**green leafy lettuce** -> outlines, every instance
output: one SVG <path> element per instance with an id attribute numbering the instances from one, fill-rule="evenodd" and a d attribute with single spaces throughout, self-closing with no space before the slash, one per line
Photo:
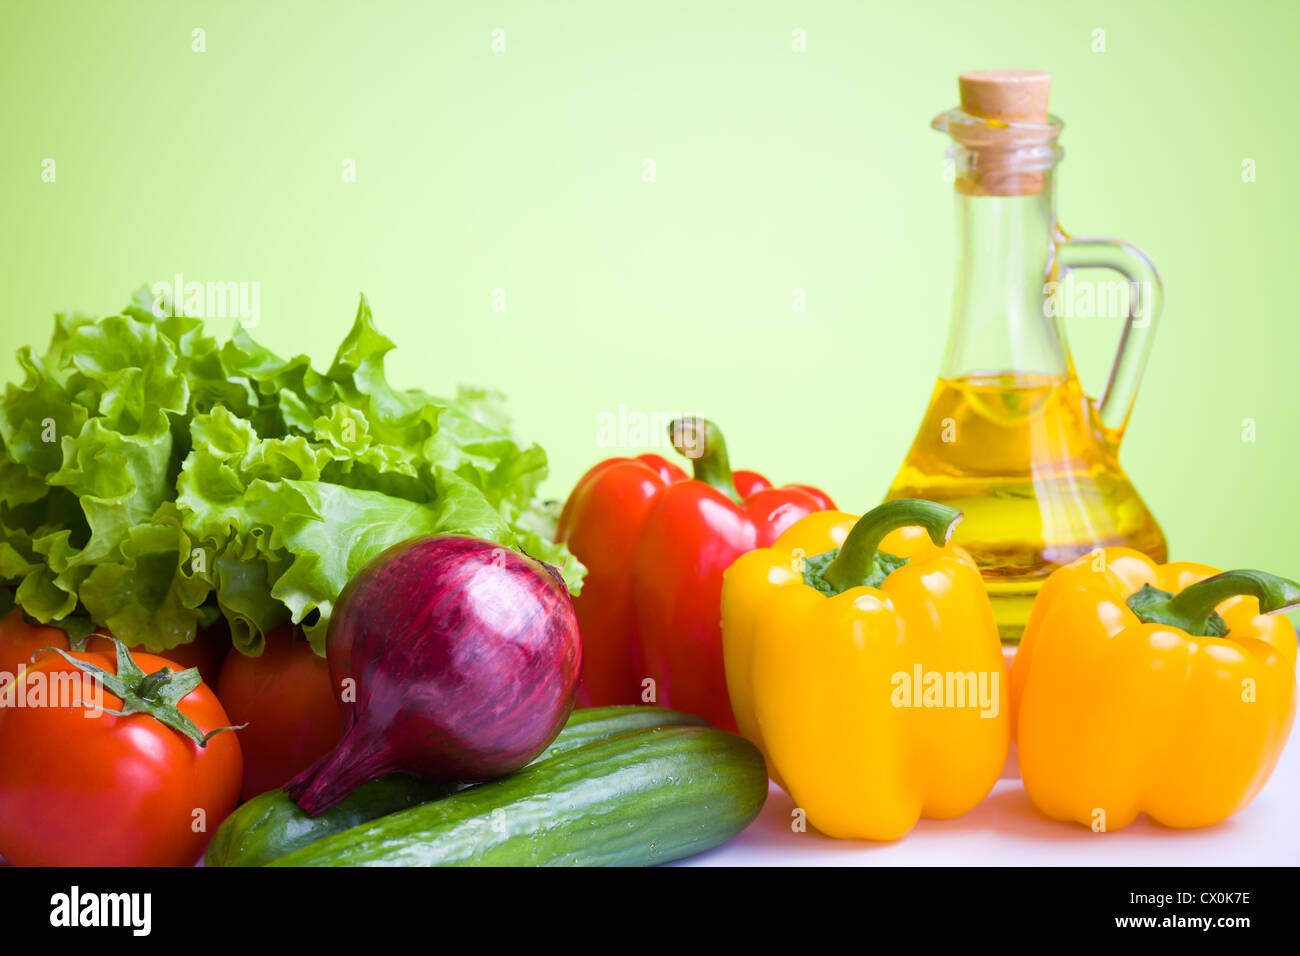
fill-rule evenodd
<path id="1" fill-rule="evenodd" d="M 326 372 L 315 371 L 306 355 L 283 359 L 255 342 L 242 327 L 220 346 L 194 317 L 155 315 L 143 293 L 120 315 L 103 318 L 59 314 L 47 352 L 18 351 L 24 382 L 7 386 L 0 401 L 0 583 L 16 589 L 13 598 L 31 617 L 83 635 L 92 624 L 107 627 L 124 642 L 160 652 L 193 639 L 196 631 L 224 615 L 238 650 L 260 655 L 264 632 L 289 620 L 302 626 L 320 651 L 334 601 L 354 572 L 386 548 L 414 535 L 464 532 L 500 543 L 557 566 L 575 592 L 584 570 L 564 546 L 552 543 L 552 519 L 536 494 L 548 464 L 543 449 L 517 441 L 496 392 L 463 388 L 450 400 L 388 384 L 383 357 L 395 346 L 376 329 L 364 296 L 353 326 Z"/>

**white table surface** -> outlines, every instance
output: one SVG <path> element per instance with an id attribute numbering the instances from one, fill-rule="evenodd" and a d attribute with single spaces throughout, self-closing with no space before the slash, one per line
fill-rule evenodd
<path id="1" fill-rule="evenodd" d="M 770 784 L 768 799 L 758 818 L 744 832 L 721 847 L 674 864 L 702 866 L 794 866 L 1079 865 L 1128 866 L 1300 865 L 1300 743 L 1290 740 L 1269 782 L 1248 808 L 1215 826 L 1196 830 L 1175 830 L 1157 825 L 1144 816 L 1122 830 L 1097 834 L 1080 825 L 1055 822 L 1039 813 L 1028 798 L 1019 779 L 1001 779 L 983 802 L 963 817 L 946 821 L 922 820 L 910 834 L 894 843 L 836 840 L 814 831 L 792 832 L 793 799 L 774 784 Z"/>

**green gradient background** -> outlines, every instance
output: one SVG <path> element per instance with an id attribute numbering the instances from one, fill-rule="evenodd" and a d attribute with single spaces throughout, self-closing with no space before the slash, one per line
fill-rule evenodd
<path id="1" fill-rule="evenodd" d="M 562 497 L 583 469 L 612 450 L 597 446 L 597 413 L 701 411 L 724 425 L 736 464 L 827 488 L 848 511 L 878 502 L 908 447 L 934 383 L 949 318 L 953 253 L 951 191 L 939 174 L 945 139 L 927 129 L 931 116 L 955 104 L 958 71 L 991 66 L 1029 66 L 1054 72 L 1053 111 L 1066 119 L 1060 217 L 1072 233 L 1115 235 L 1143 245 L 1163 270 L 1167 306 L 1122 459 L 1169 535 L 1173 556 L 1300 575 L 1300 507 L 1269 500 L 1297 494 L 1300 325 L 1295 304 L 1300 3 L 1014 3 L 503 3 L 5 2 L 0 9 L 0 267 L 4 291 L 0 380 L 16 377 L 15 348 L 45 342 L 54 310 L 115 311 L 138 284 L 171 278 L 261 282 L 262 341 L 326 361 L 351 322 L 359 290 L 369 295 L 381 328 L 400 345 L 389 361 L 396 382 L 444 392 L 462 381 L 506 390 L 520 431 L 552 453 L 551 494 Z M 1121 323 L 1077 318 L 1069 327 L 1086 385 L 1100 386 Z M 1241 182 L 1242 158 L 1257 160 L 1258 182 Z M 41 182 L 42 158 L 57 160 L 57 183 Z M 191 53 L 192 28 L 206 29 L 207 52 Z M 642 158 L 657 161 L 657 183 L 641 182 Z M 791 53 L 793 28 L 807 31 L 807 53 Z M 491 53 L 494 27 L 507 30 L 507 52 Z M 793 288 L 806 289 L 807 313 L 791 312 Z M 358 182 L 341 182 L 343 158 L 355 158 Z M 1094 27 L 1106 30 L 1107 53 L 1091 52 Z M 496 287 L 507 290 L 508 312 L 490 310 Z M 1244 418 L 1256 420 L 1257 442 L 1242 442 Z"/>

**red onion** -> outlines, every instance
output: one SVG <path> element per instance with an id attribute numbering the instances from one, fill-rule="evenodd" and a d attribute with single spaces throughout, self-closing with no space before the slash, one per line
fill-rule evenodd
<path id="1" fill-rule="evenodd" d="M 383 552 L 354 576 L 334 607 L 327 636 L 327 656 L 333 681 L 343 700 L 345 733 L 336 748 L 285 786 L 287 793 L 313 817 L 336 805 L 361 784 L 390 772 L 405 772 L 443 781 L 475 782 L 505 775 L 527 764 L 557 736 L 572 709 L 581 662 L 581 641 L 571 599 L 560 575 L 552 567 L 491 542 L 455 534 L 410 539 Z M 355 682 L 353 695 L 346 694 L 348 678 Z"/>

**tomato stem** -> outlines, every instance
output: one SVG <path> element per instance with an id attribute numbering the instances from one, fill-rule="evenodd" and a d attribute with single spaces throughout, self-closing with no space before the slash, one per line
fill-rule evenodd
<path id="1" fill-rule="evenodd" d="M 122 710 L 100 709 L 104 712 L 121 717 L 138 713 L 147 714 L 172 729 L 183 734 L 202 748 L 216 734 L 226 730 L 238 730 L 247 725 L 216 728 L 205 733 L 179 709 L 180 701 L 202 683 L 197 667 L 174 673 L 169 666 L 147 674 L 140 668 L 125 645 L 114 637 L 108 637 L 116 648 L 116 674 L 88 661 L 84 661 L 57 647 L 42 648 L 58 653 L 70 663 L 100 683 L 104 689 L 122 701 Z"/>

